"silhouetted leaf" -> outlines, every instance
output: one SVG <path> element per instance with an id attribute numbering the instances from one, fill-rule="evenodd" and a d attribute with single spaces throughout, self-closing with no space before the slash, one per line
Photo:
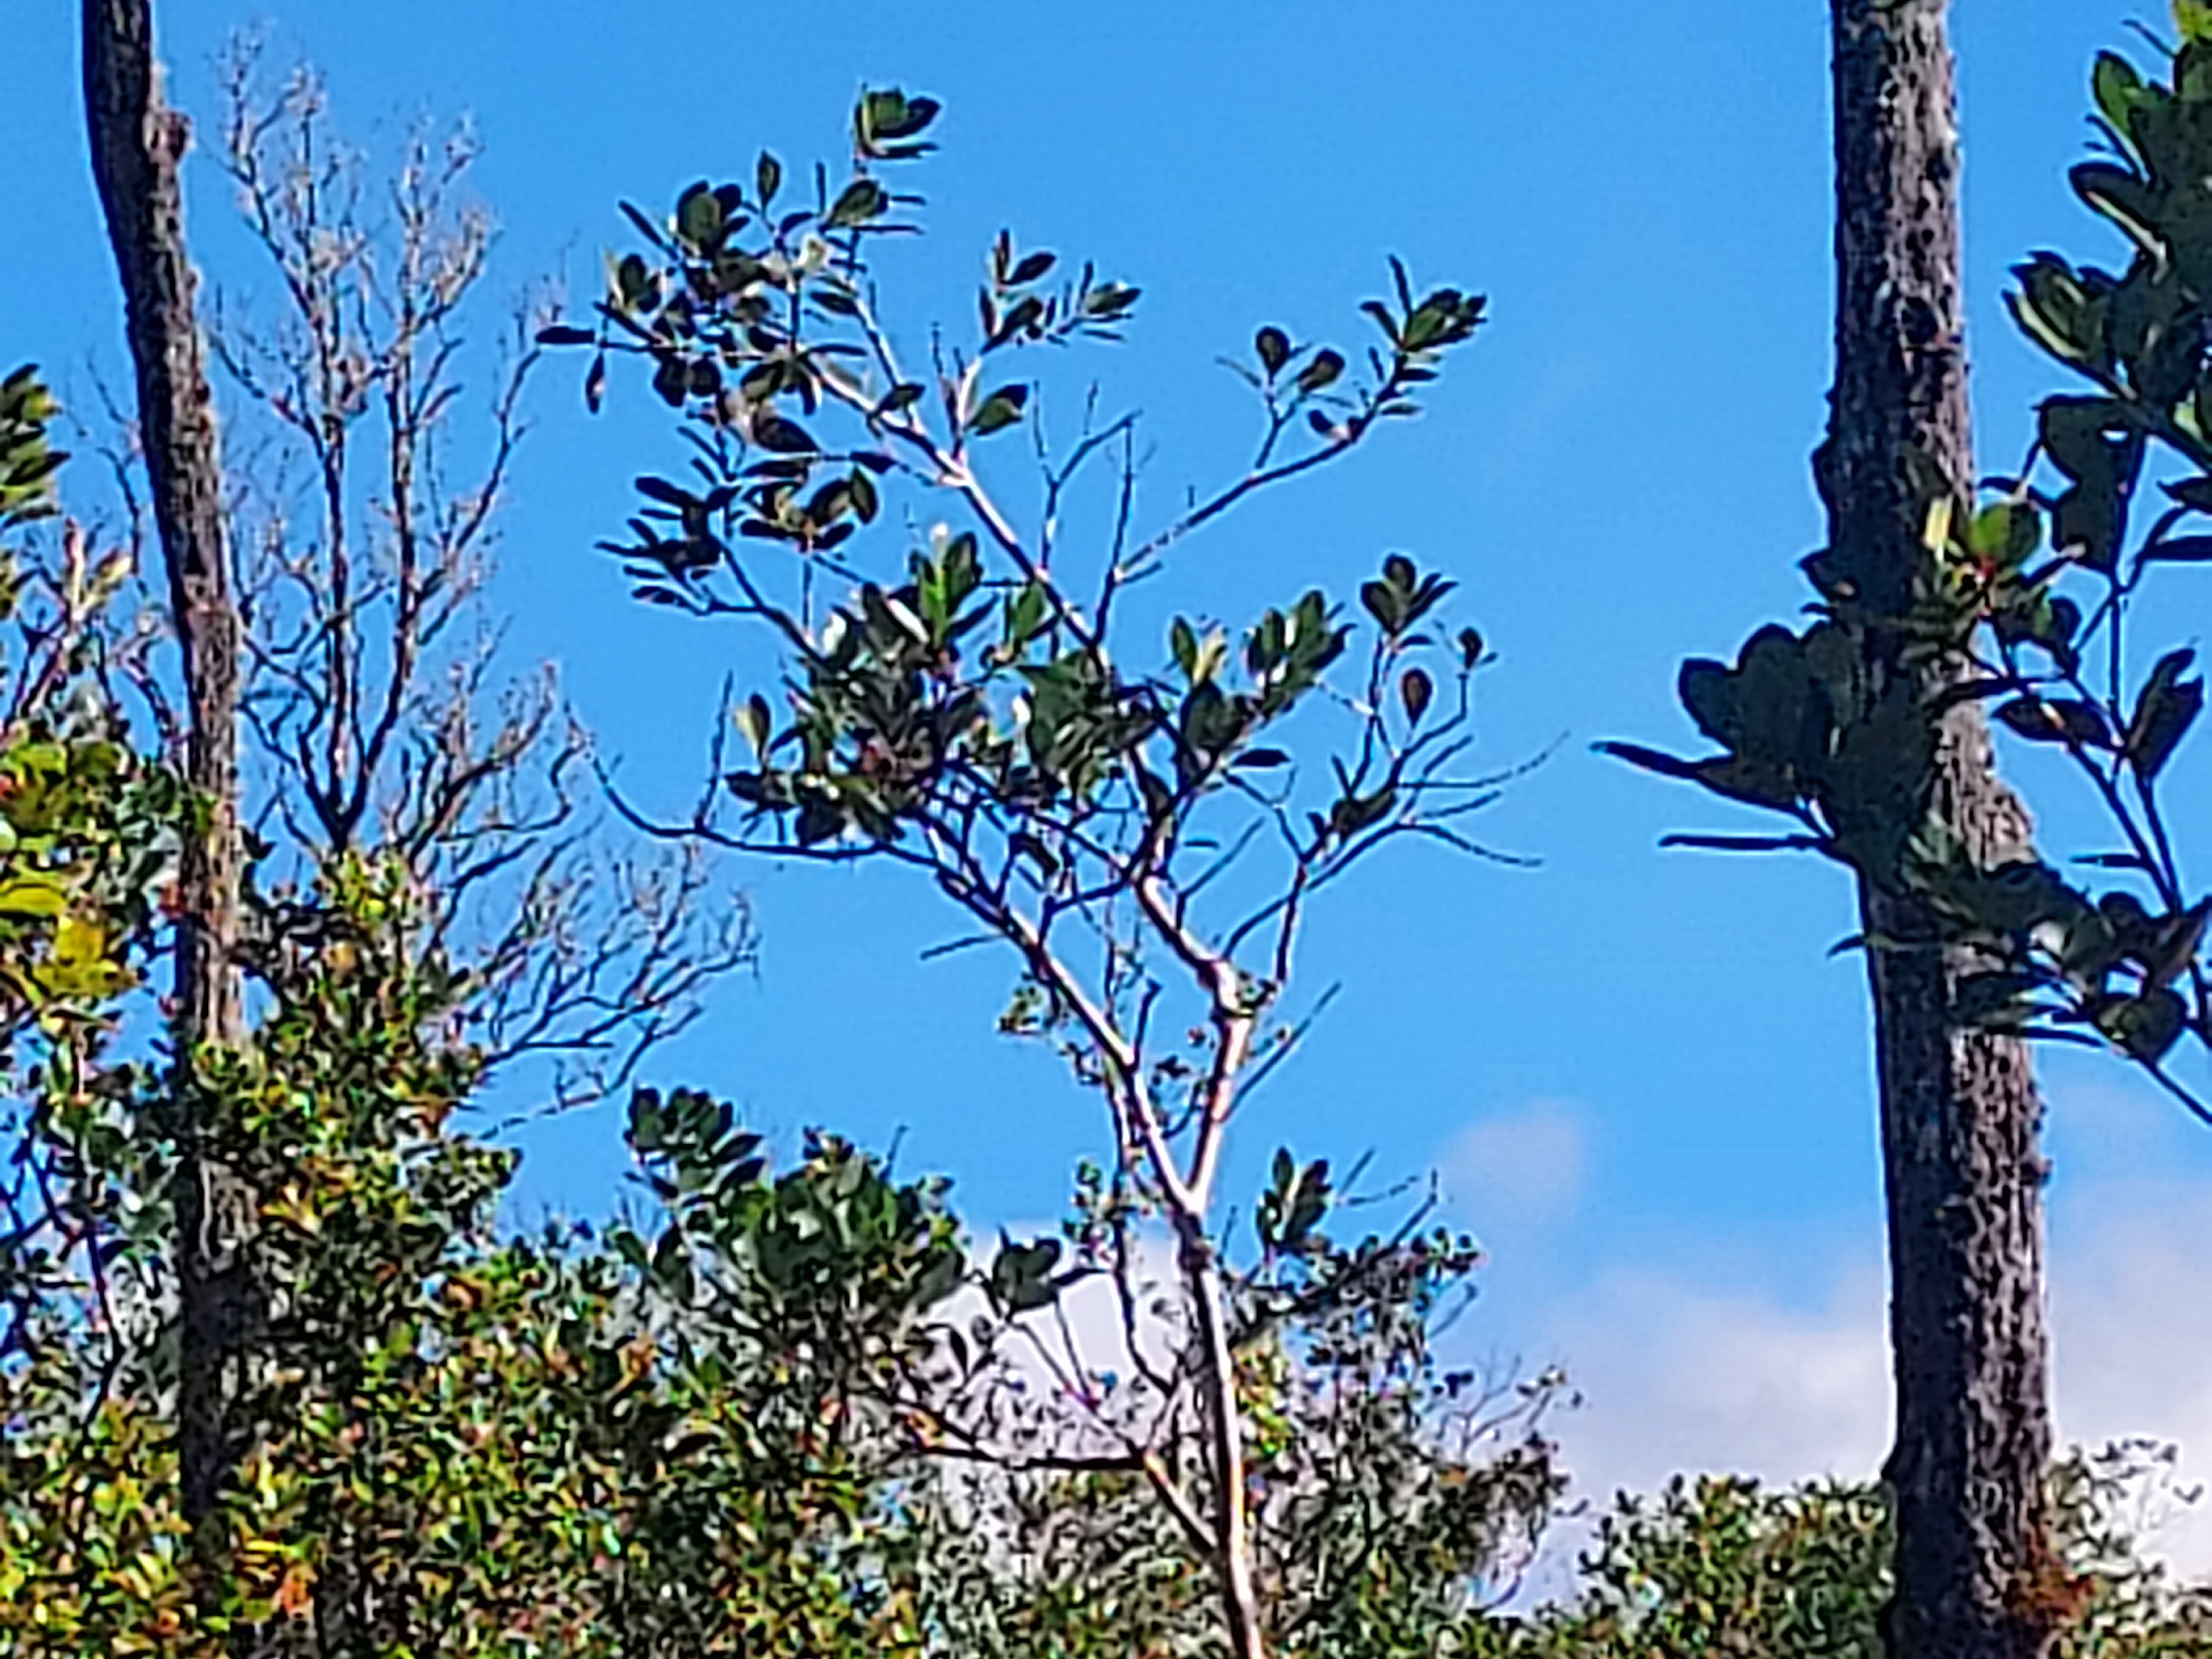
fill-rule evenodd
<path id="1" fill-rule="evenodd" d="M 2145 783 L 2151 781 L 2161 769 L 2203 709 L 2204 692 L 2202 678 L 2182 678 L 2194 661 L 2194 650 L 2182 649 L 2167 653 L 2154 667 L 2140 695 L 2124 744 L 2129 762 Z"/>
<path id="2" fill-rule="evenodd" d="M 1434 692 L 1433 681 L 1425 671 L 1414 666 L 1406 670 L 1400 681 L 1401 699 L 1409 721 L 1418 724 L 1431 704 Z"/>
<path id="3" fill-rule="evenodd" d="M 1324 348 L 1316 353 L 1297 376 L 1296 383 L 1300 393 L 1310 395 L 1318 392 L 1334 384 L 1342 376 L 1346 362 L 1341 354 L 1332 349 Z"/>

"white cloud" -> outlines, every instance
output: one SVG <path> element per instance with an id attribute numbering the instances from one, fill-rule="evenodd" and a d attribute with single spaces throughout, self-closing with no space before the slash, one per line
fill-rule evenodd
<path id="1" fill-rule="evenodd" d="M 2101 1182 L 2059 1210 L 2053 1226 L 2052 1314 L 2057 1410 L 2061 1431 L 2070 1440 L 2091 1443 L 2135 1434 L 2179 1443 L 2185 1450 L 2179 1474 L 2183 1481 L 2212 1482 L 2212 1254 L 2204 1222 L 2212 1215 L 2212 1182 L 2116 1179 Z M 2180 1571 L 2212 1577 L 2212 1498 L 2169 1516 L 2149 1540 Z"/>
<path id="2" fill-rule="evenodd" d="M 1609 1274 L 1585 1292 L 1570 1297 L 1552 1320 L 1551 1349 L 1561 1355 L 1587 1404 L 1558 1427 L 1565 1455 L 1578 1486 L 1595 1498 L 1624 1487 L 1646 1490 L 1685 1470 L 1741 1472 L 1772 1478 L 1824 1475 L 1863 1478 L 1878 1464 L 1887 1434 L 1888 1393 L 1879 1280 L 1858 1269 L 1839 1276 L 1822 1305 L 1808 1313 L 1789 1310 L 1758 1292 L 1698 1284 L 1683 1277 L 1653 1272 Z"/>
<path id="3" fill-rule="evenodd" d="M 1834 1266 L 1826 1294 L 1808 1309 L 1790 1308 L 1753 1284 L 1764 1263 L 1744 1262 L 1737 1284 L 1722 1269 L 1662 1268 L 1607 1275 L 1556 1299 L 1541 1320 L 1547 1350 L 1562 1358 L 1587 1404 L 1553 1425 L 1578 1491 L 1601 1504 L 1619 1489 L 1650 1490 L 1677 1471 L 1734 1471 L 1778 1483 L 1825 1475 L 1865 1479 L 1875 1471 L 1888 1439 L 1891 1401 L 1878 1240 L 1862 1260 Z M 2212 1260 L 2203 1222 L 2212 1212 L 2212 1182 L 2105 1180 L 2055 1189 L 2051 1256 L 2056 1408 L 2063 1440 L 2088 1446 L 2136 1435 L 2181 1444 L 2180 1482 L 2212 1480 Z M 2212 1498 L 2190 1509 L 2170 1506 L 2144 1540 L 2151 1553 L 2189 1577 L 2212 1576 Z"/>
<path id="4" fill-rule="evenodd" d="M 1462 1133 L 1444 1158 L 1442 1173 L 1445 1197 L 1480 1225 L 1520 1227 L 1565 1219 L 1579 1206 L 1589 1173 L 1589 1130 L 1584 1113 L 1571 1102 L 1539 1098 L 1510 1113 L 1479 1121 Z"/>

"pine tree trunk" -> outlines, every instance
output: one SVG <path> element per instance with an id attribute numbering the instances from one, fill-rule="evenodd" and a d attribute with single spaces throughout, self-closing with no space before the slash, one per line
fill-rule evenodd
<path id="1" fill-rule="evenodd" d="M 182 648 L 189 719 L 185 768 L 207 812 L 204 830 L 187 836 L 181 862 L 174 983 L 175 1100 L 179 1161 L 174 1198 L 181 1329 L 178 1408 L 185 1512 L 198 1522 L 220 1498 L 243 1443 L 236 1407 L 253 1303 L 246 1247 L 254 1214 L 250 1195 L 224 1160 L 216 1121 L 222 1105 L 199 1082 L 204 1049 L 237 1042 L 243 1017 L 232 953 L 238 931 L 241 872 L 238 824 L 239 626 L 229 582 L 219 449 L 204 345 L 193 315 L 195 278 L 185 253 L 178 167 L 188 138 L 185 119 L 162 106 L 153 53 L 149 0 L 82 0 L 83 74 L 93 169 L 121 279 L 150 494 L 166 563 L 173 625 Z"/>
<path id="2" fill-rule="evenodd" d="M 1885 1625 L 1892 1659 L 2030 1659 L 2047 1646 L 2033 1595 L 2049 1559 L 2042 1492 L 2051 1449 L 2042 1261 L 2040 1104 L 2024 1043 L 1960 1029 L 1951 1012 L 1970 957 L 1953 948 L 1894 944 L 1927 936 L 1926 919 L 1890 884 L 1869 879 L 1861 895 L 1869 951 L 1887 1200 L 1897 1436 L 1884 1470 L 1898 1522 L 1897 1588 Z M 1955 105 L 1944 0 L 1833 0 L 1838 277 L 1836 378 L 1830 434 L 1818 463 L 1831 525 L 1831 568 L 1853 583 L 1876 617 L 1902 615 L 1923 553 L 1923 501 L 1908 479 L 1905 456 L 1916 446 L 1964 487 L 1973 482 L 1964 341 Z M 1896 811 L 1939 817 L 1984 866 L 2031 856 L 2027 814 L 1996 776 L 1979 708 L 1964 703 L 1943 716 L 1931 776 L 1899 780 Z M 1875 625 L 1863 635 L 1871 672 L 1895 695 L 1925 697 L 1929 672 L 1901 666 L 1897 632 Z"/>

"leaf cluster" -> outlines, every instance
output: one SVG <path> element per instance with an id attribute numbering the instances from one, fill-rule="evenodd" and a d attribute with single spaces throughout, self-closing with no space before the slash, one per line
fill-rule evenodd
<path id="1" fill-rule="evenodd" d="M 1923 884 L 1951 926 L 1999 957 L 1972 989 L 1977 1016 L 2005 1029 L 2109 1047 L 2142 1066 L 2203 1115 L 2202 1100 L 2174 1080 L 2166 1062 L 2182 1038 L 2212 1039 L 2201 952 L 2210 902 L 2186 887 L 2174 823 L 2160 789 L 2205 703 L 2193 647 L 2166 647 L 2145 662 L 2133 626 L 2153 581 L 2212 561 L 2212 232 L 2199 208 L 2199 183 L 2212 163 L 2212 46 L 2195 11 L 2177 11 L 2181 39 L 2157 77 L 2112 52 L 2097 59 L 2092 88 L 2102 155 L 2071 170 L 2075 194 L 2125 246 L 2125 266 L 2109 270 L 2042 252 L 2016 268 L 2011 307 L 2026 335 L 2079 385 L 2040 404 L 2035 445 L 2018 477 L 1992 482 L 1993 501 L 1930 531 L 1938 611 L 1948 625 L 1974 630 L 1960 646 L 1961 695 L 1989 701 L 2003 731 L 2059 756 L 2087 786 L 2119 844 L 2075 861 L 2107 875 L 2101 891 L 2043 866 L 1977 872 L 1945 845 L 1925 848 Z"/>
<path id="2" fill-rule="evenodd" d="M 2109 52 L 2097 59 L 2093 93 L 2102 154 L 2071 170 L 2075 194 L 2126 246 L 2125 265 L 2105 270 L 2045 250 L 2017 266 L 2009 305 L 2024 333 L 2077 384 L 2040 403 L 2035 444 L 2020 472 L 1971 490 L 1918 453 L 1905 457 L 1924 552 L 1904 614 L 1875 617 L 1825 553 L 1805 561 L 1822 619 L 1802 631 L 1762 629 L 1733 665 L 1692 660 L 1679 681 L 1682 704 L 1721 754 L 1688 760 L 1628 743 L 1600 745 L 1622 759 L 1796 821 L 1791 834 L 1670 836 L 1671 843 L 1738 850 L 1809 849 L 1838 859 L 1925 912 L 1915 939 L 1867 939 L 1874 949 L 1948 939 L 1982 953 L 1961 1005 L 1967 1018 L 1995 1029 L 2111 1048 L 2140 1064 L 2209 1121 L 2212 1112 L 2166 1069 L 2168 1055 L 2185 1035 L 2212 1041 L 2202 946 L 2212 903 L 2187 889 L 2160 787 L 2205 706 L 2194 647 L 2170 647 L 2143 661 L 2130 628 L 2152 579 L 2212 561 L 2212 219 L 2203 213 L 2201 181 L 2212 169 L 2212 46 L 2194 9 L 2185 8 L 2162 78 Z M 1954 709 L 1985 702 L 2002 732 L 2060 756 L 2088 786 L 2120 845 L 2077 860 L 2110 881 L 2100 891 L 2038 860 L 1994 866 L 1945 830 L 1932 809 L 1933 759 Z M 1869 639 L 1894 641 L 1896 673 Z"/>

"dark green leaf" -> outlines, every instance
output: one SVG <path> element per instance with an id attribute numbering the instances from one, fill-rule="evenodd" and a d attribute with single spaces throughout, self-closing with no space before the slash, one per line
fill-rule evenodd
<path id="1" fill-rule="evenodd" d="M 2078 364 L 2094 362 L 2103 346 L 2102 308 L 2088 293 L 2072 268 L 2053 255 L 2043 255 L 2014 270 L 2020 286 L 2007 301 L 2021 326 L 2051 353 L 2066 362 Z"/>
<path id="2" fill-rule="evenodd" d="M 651 475 L 642 475 L 635 478 L 635 484 L 640 493 L 656 501 L 670 507 L 683 509 L 696 507 L 698 504 L 698 499 L 670 481 Z"/>
<path id="3" fill-rule="evenodd" d="M 1016 424 L 1020 421 L 1029 398 L 1030 388 L 1027 385 L 1017 383 L 1000 387 L 983 400 L 968 422 L 969 428 L 977 435 L 988 435 Z"/>
<path id="4" fill-rule="evenodd" d="M 824 223 L 834 229 L 860 226 L 880 216 L 889 206 L 889 196 L 875 180 L 863 177 L 850 182 L 830 209 Z"/>
<path id="5" fill-rule="evenodd" d="M 847 480 L 847 492 L 854 514 L 864 523 L 872 523 L 878 515 L 880 503 L 877 487 L 868 471 L 864 468 L 856 466 Z"/>
<path id="6" fill-rule="evenodd" d="M 2057 705 L 2034 696 L 2021 696 L 2002 704 L 1995 711 L 1996 719 L 2016 734 L 2031 742 L 2063 744 L 2069 740 L 2069 728 Z"/>
<path id="7" fill-rule="evenodd" d="M 1341 377 L 1346 367 L 1346 361 L 1342 355 L 1332 349 L 1324 348 L 1316 353 L 1297 376 L 1296 384 L 1300 392 L 1308 395 L 1317 393 L 1334 384 Z"/>
<path id="8" fill-rule="evenodd" d="M 2182 649 L 2169 653 L 2155 665 L 2142 692 L 2130 725 L 2125 747 L 2129 762 L 2146 785 L 2158 775 L 2203 709 L 2204 692 L 2202 678 L 2182 678 L 2194 661 L 2194 650 Z"/>
<path id="9" fill-rule="evenodd" d="M 1680 781 L 1705 782 L 1701 763 L 1690 762 L 1643 745 L 1615 740 L 1601 740 L 1593 745 L 1596 751 L 1645 770 Z"/>
<path id="10" fill-rule="evenodd" d="M 2069 176 L 2075 190 L 2085 204 L 2110 220 L 2142 248 L 2155 257 L 2163 257 L 2167 244 L 2160 226 L 2161 215 L 2156 193 L 2131 171 L 2105 162 L 2087 162 L 2075 167 Z"/>
<path id="11" fill-rule="evenodd" d="M 818 453 L 818 447 L 805 429 L 794 422 L 771 410 L 763 410 L 754 418 L 751 428 L 752 441 L 762 448 L 778 453 L 799 454 Z"/>
<path id="12" fill-rule="evenodd" d="M 1425 672 L 1417 667 L 1407 669 L 1400 680 L 1401 699 L 1409 721 L 1418 724 L 1432 702 L 1434 692 L 1433 681 Z"/>
<path id="13" fill-rule="evenodd" d="M 757 755 L 764 755 L 769 744 L 772 731 L 770 709 L 764 697 L 755 694 L 736 711 L 735 718 L 741 732 Z"/>
<path id="14" fill-rule="evenodd" d="M 687 241 L 700 246 L 710 246 L 720 234 L 724 222 L 722 208 L 711 186 L 703 179 L 689 187 L 679 200 L 675 218 L 680 233 Z"/>
<path id="15" fill-rule="evenodd" d="M 2170 989 L 2160 987 L 2138 998 L 2115 1000 L 2098 1010 L 2095 1018 L 2099 1030 L 2134 1060 L 2153 1065 L 2163 1059 L 2187 1026 L 2187 1009 L 2180 997 Z"/>

